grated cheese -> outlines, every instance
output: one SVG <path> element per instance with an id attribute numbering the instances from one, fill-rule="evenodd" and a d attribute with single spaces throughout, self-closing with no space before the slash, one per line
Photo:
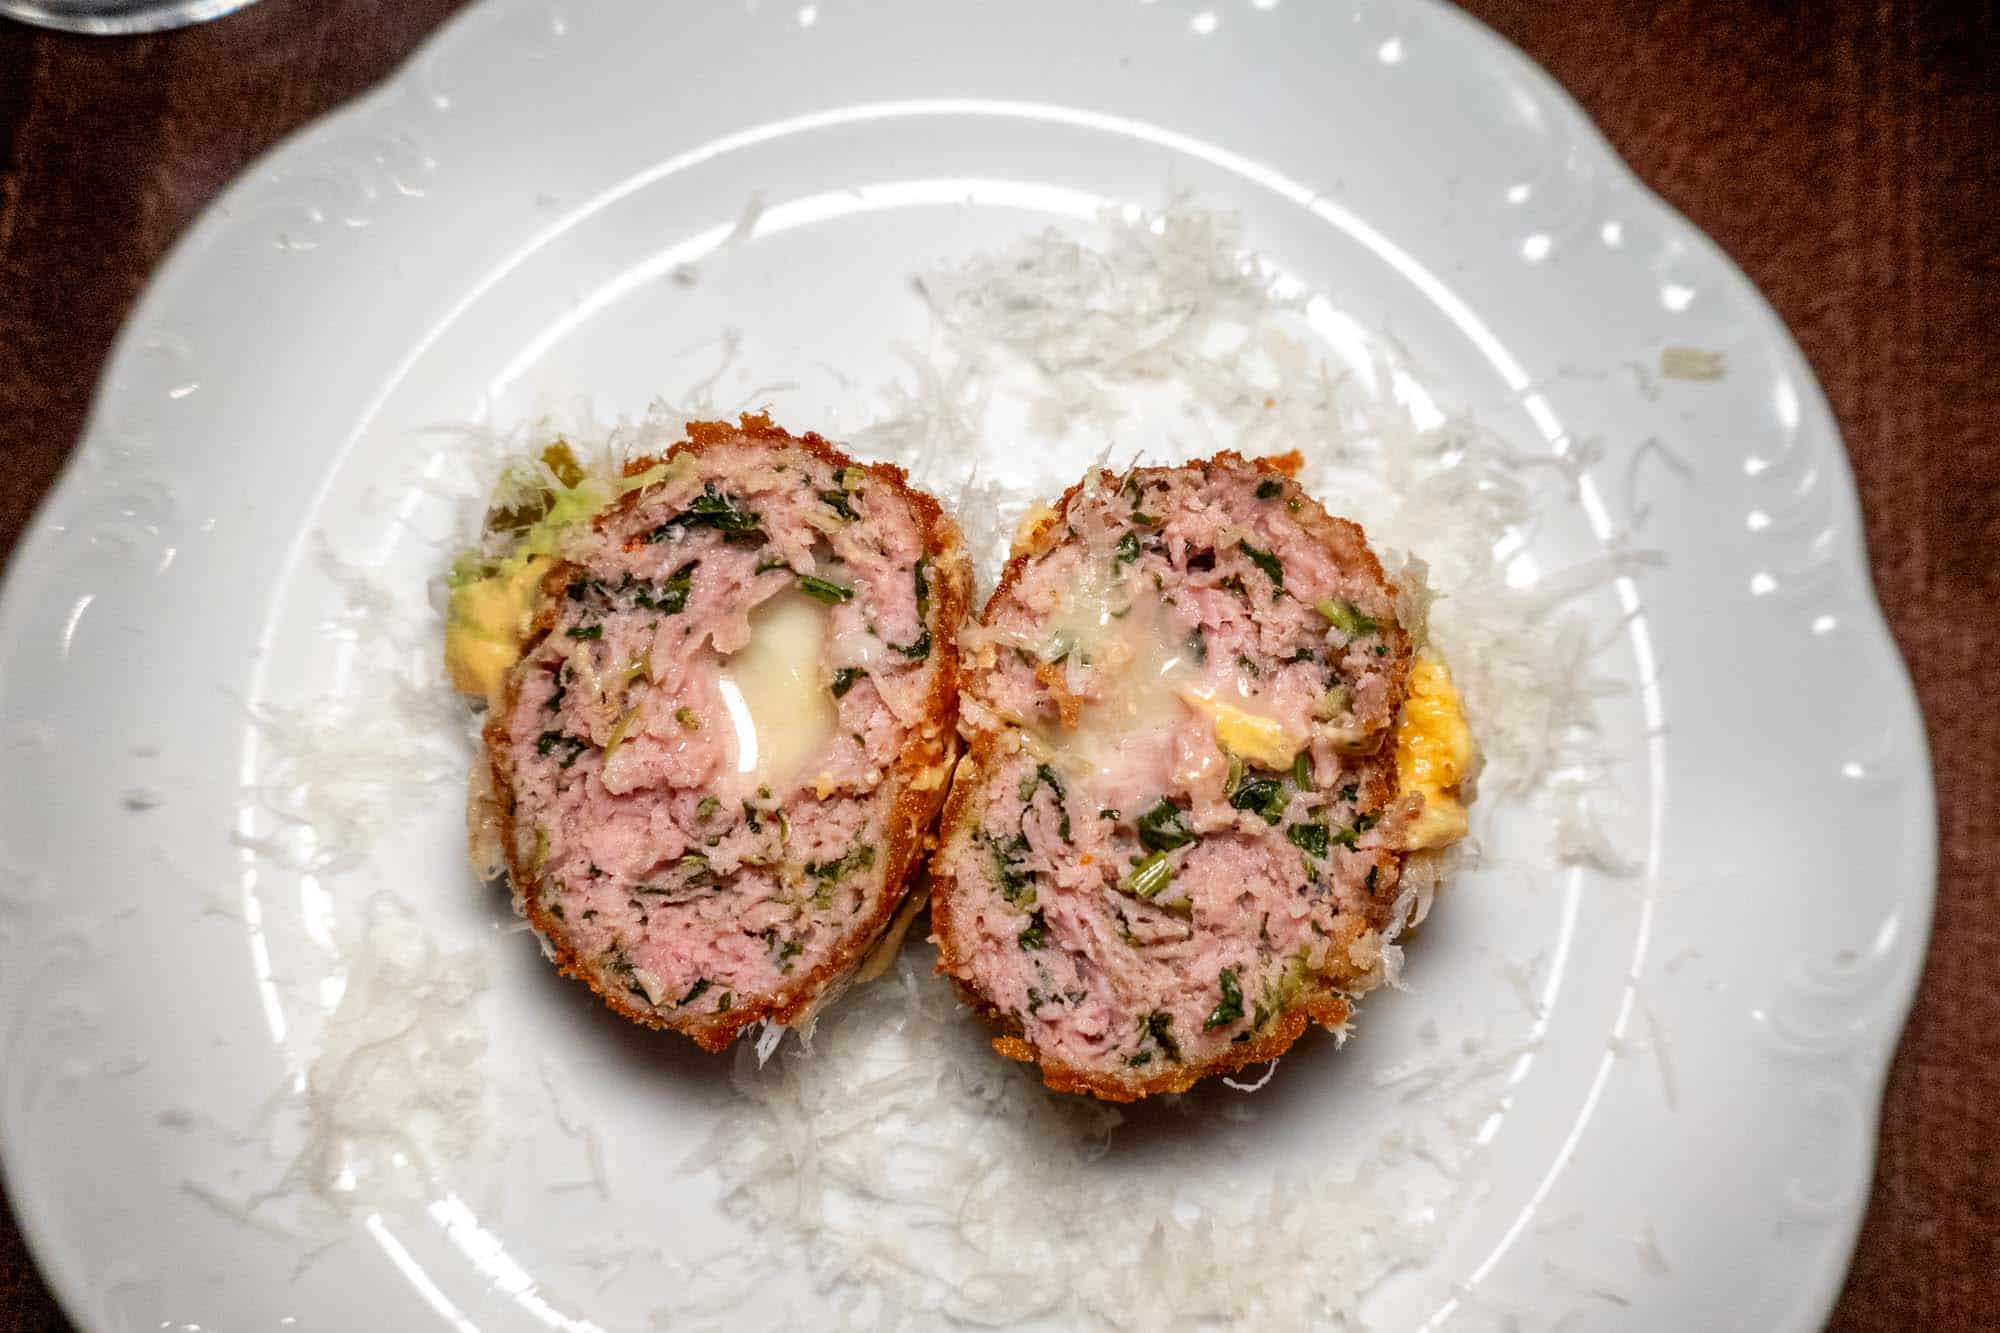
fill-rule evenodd
<path id="1" fill-rule="evenodd" d="M 320 1199 L 343 1209 L 420 1204 L 433 1196 L 433 1176 L 439 1164 L 467 1158 L 487 1136 L 483 1064 L 487 1038 L 474 1003 L 487 984 L 484 963 L 476 949 L 452 953 L 441 950 L 405 904 L 384 893 L 370 900 L 362 939 L 348 961 L 342 995 L 327 1022 L 323 1048 L 306 1073 L 307 1137 L 289 1176 Z"/>

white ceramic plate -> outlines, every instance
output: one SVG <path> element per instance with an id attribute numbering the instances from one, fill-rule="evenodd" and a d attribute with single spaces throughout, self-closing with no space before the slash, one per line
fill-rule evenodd
<path id="1" fill-rule="evenodd" d="M 439 421 L 519 418 L 582 394 L 612 414 L 699 378 L 725 325 L 744 333 L 723 400 L 759 385 L 782 421 L 840 432 L 866 416 L 844 384 L 886 378 L 895 341 L 924 332 L 908 274 L 1071 218 L 1079 198 L 1156 204 L 1171 184 L 1243 217 L 1246 240 L 1364 327 L 1401 340 L 1439 401 L 1469 407 L 1528 450 L 1601 442 L 1605 456 L 1538 518 L 1530 549 L 1547 569 L 1594 554 L 1635 523 L 1666 566 L 1601 593 L 1600 614 L 1631 613 L 1602 665 L 1632 688 L 1601 710 L 1616 765 L 1611 833 L 1641 864 L 1635 876 L 1509 874 L 1547 838 L 1544 810 L 1491 812 L 1492 868 L 1470 877 L 1412 958 L 1416 990 L 1371 1003 L 1362 1040 L 1288 1065 L 1244 1166 L 1246 1180 L 1398 1120 L 1402 1063 L 1430 1032 L 1511 1007 L 1519 965 L 1526 1047 L 1490 1107 L 1479 1179 L 1443 1217 L 1429 1262 L 1376 1296 L 1381 1325 L 1814 1328 L 1837 1291 L 1866 1194 L 1881 1080 L 1919 969 L 1931 908 L 1934 813 L 1918 713 L 1869 589 L 1850 474 L 1819 388 L 1773 313 L 1715 248 L 1639 186 L 1550 79 L 1457 12 L 1425 2 L 1077 5 L 488 3 L 457 19 L 387 87 L 298 137 L 249 172 L 178 245 L 119 341 L 83 446 L 12 563 L 0 616 L 0 738 L 13 776 L 0 818 L 5 1165 L 13 1204 L 68 1309 L 91 1328 L 643 1326 L 683 1279 L 666 1259 L 612 1272 L 588 1260 L 638 1243 L 697 1260 L 731 1229 L 685 1149 L 735 1104 L 716 1063 L 609 1019 L 546 970 L 461 869 L 455 801 L 435 792 L 356 869 L 300 875 L 231 843 L 265 826 L 253 791 L 272 754 L 245 711 L 356 690 L 355 625 L 316 556 L 315 531 L 418 601 L 451 526 L 450 505 L 401 483 Z M 349 1238 L 304 1259 L 279 1206 L 229 1212 L 285 1177 L 282 1092 L 317 1053 L 345 942 L 377 889 L 396 891 L 448 949 L 486 941 L 489 1110 L 508 1163 L 416 1213 L 357 1216 Z M 556 1121 L 538 1079 L 551 1069 L 586 1101 L 613 1189 L 574 1191 L 584 1147 Z M 829 1322 L 799 1274 L 748 1295 L 729 1326 Z M 1663 348 L 1721 352 L 1721 380 L 1658 379 Z M 754 193 L 765 211 L 748 235 L 716 249 Z"/>

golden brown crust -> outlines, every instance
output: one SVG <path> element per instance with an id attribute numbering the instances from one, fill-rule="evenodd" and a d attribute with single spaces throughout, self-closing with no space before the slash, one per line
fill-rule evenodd
<path id="1" fill-rule="evenodd" d="M 946 800 L 931 866 L 932 943 L 939 949 L 938 973 L 951 977 L 963 999 L 1001 1034 L 993 1039 L 994 1050 L 1006 1058 L 1039 1066 L 1045 1085 L 1057 1091 L 1085 1093 L 1105 1101 L 1132 1102 L 1154 1094 L 1183 1092 L 1201 1080 L 1279 1058 L 1314 1023 L 1337 1033 L 1352 1015 L 1352 994 L 1367 987 L 1377 968 L 1352 959 L 1352 951 L 1365 935 L 1386 925 L 1394 891 L 1385 888 L 1373 903 L 1369 921 L 1347 918 L 1330 957 L 1339 968 L 1334 976 L 1307 979 L 1295 1000 L 1249 1041 L 1229 1046 L 1207 1061 L 1166 1067 L 1149 1076 L 1117 1076 L 1083 1069 L 1043 1057 L 1027 1039 L 1015 1016 L 997 1008 L 968 984 L 972 960 L 955 955 L 952 943 L 957 884 L 944 855 L 945 847 L 974 820 L 979 789 L 992 766 L 1001 733 L 972 734 Z M 1204 470 L 1245 464 L 1286 481 L 1288 492 L 1304 501 L 1295 518 L 1360 567 L 1393 597 L 1396 592 L 1358 524 L 1332 515 L 1291 480 L 1302 462 L 1296 452 L 1269 459 L 1249 459 L 1230 450 L 1183 465 Z M 1088 473 L 1064 492 L 1051 510 L 1019 536 L 978 621 L 985 627 L 1030 560 L 1049 551 L 1064 537 L 1068 509 L 1090 479 Z M 1376 766 L 1362 793 L 1364 804 L 1385 809 L 1385 820 L 1411 817 L 1398 808 L 1397 774 L 1393 763 Z M 1388 670 L 1393 683 L 1391 717 L 1401 716 L 1414 646 L 1399 624 L 1391 637 Z M 1400 865 L 1403 853 L 1384 847 L 1377 856 Z M 1097 476 L 1115 485 L 1118 475 L 1099 468 Z"/>
<path id="2" fill-rule="evenodd" d="M 915 514 L 926 554 L 932 559 L 932 633 L 936 672 L 921 724 L 883 781 L 896 791 L 888 816 L 879 894 L 857 928 L 821 964 L 792 979 L 770 996 L 739 1004 L 721 1014 L 671 1016 L 639 1003 L 621 987 L 607 984 L 569 942 L 564 923 L 539 904 L 515 828 L 511 759 L 505 741 L 505 718 L 516 700 L 522 670 L 509 673 L 502 710 L 490 715 L 482 732 L 496 790 L 502 795 L 502 834 L 516 906 L 546 942 L 561 973 L 587 983 L 613 1011 L 644 1025 L 681 1031 L 707 1051 L 722 1052 L 748 1027 L 765 1019 L 789 1027 L 831 997 L 890 924 L 926 848 L 925 838 L 946 792 L 941 770 L 933 782 L 925 778 L 950 763 L 955 751 L 959 669 L 958 630 L 970 603 L 970 566 L 960 532 L 933 497 L 910 487 L 904 470 L 891 464 L 865 464 L 865 472 L 899 496 Z M 739 426 L 721 422 L 690 422 L 685 440 L 669 448 L 664 459 L 696 454 L 746 438 L 800 449 L 835 467 L 863 467 L 816 433 L 793 437 L 761 414 L 743 414 Z M 541 604 L 521 654 L 523 662 L 555 626 L 555 604 L 574 573 L 568 562 L 558 562 L 543 581 Z M 639 501 L 640 491 L 620 499 L 595 521 L 601 524 Z M 645 458 L 627 462 L 626 475 L 636 475 L 661 459 Z"/>

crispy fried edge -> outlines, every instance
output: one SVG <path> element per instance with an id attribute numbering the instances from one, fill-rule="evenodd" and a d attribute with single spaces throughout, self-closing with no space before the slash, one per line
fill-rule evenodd
<path id="1" fill-rule="evenodd" d="M 1004 733 L 995 731 L 967 735 L 968 749 L 955 771 L 931 863 L 931 942 L 939 949 L 938 973 L 950 977 L 961 995 L 999 1035 L 992 1039 L 993 1049 L 1006 1058 L 1038 1066 L 1045 1084 L 1055 1091 L 1083 1093 L 1111 1102 L 1132 1102 L 1154 1094 L 1183 1092 L 1201 1080 L 1279 1058 L 1297 1041 L 1311 1021 L 1338 1032 L 1353 1014 L 1352 999 L 1373 986 L 1374 969 L 1307 983 L 1292 1004 L 1275 1015 L 1266 1031 L 1203 1062 L 1172 1066 L 1147 1077 L 1122 1077 L 1084 1069 L 1042 1056 L 1013 1016 L 997 1007 L 971 983 L 972 959 L 957 956 L 951 945 L 958 884 L 947 868 L 947 851 L 973 828 L 977 798 Z M 1352 547 L 1366 572 L 1393 599 L 1396 591 L 1358 524 L 1332 515 L 1292 479 L 1300 463 L 1295 453 L 1268 459 L 1249 459 L 1231 450 L 1175 467 L 1132 468 L 1140 476 L 1192 468 L 1203 472 L 1246 467 L 1285 480 L 1287 496 L 1305 501 L 1295 516 L 1308 533 L 1340 547 Z M 1067 512 L 1093 474 L 1088 474 L 1064 492 L 1053 509 L 1018 539 L 978 622 L 986 626 L 1029 562 L 1063 541 Z M 1367 922 L 1355 921 L 1344 938 L 1334 941 L 1331 957 L 1345 962 L 1360 935 L 1386 926 L 1405 853 L 1385 846 L 1380 855 L 1400 872 L 1390 884 L 1377 888 Z M 1407 631 L 1398 623 L 1390 660 L 1393 689 L 1392 719 L 1401 715 L 1414 648 Z M 1397 801 L 1399 780 L 1392 757 L 1362 794 L 1385 812 Z M 1124 475 L 1097 468 L 1095 477 L 1117 485 Z M 1393 722 L 1384 743 L 1393 745 Z"/>
<path id="2" fill-rule="evenodd" d="M 835 467 L 860 467 L 912 507 L 932 567 L 930 630 L 937 669 L 922 722 L 883 781 L 894 793 L 887 821 L 887 844 L 875 903 L 820 964 L 768 995 L 720 1014 L 675 1015 L 655 1005 L 639 1005 L 622 987 L 610 986 L 569 941 L 564 923 L 537 905 L 516 835 L 512 762 L 505 745 L 505 719 L 515 704 L 525 661 L 557 623 L 556 608 L 575 566 L 559 561 L 543 580 L 540 606 L 516 667 L 509 671 L 502 710 L 489 716 L 482 733 L 496 791 L 501 794 L 502 835 L 516 908 L 545 940 L 560 971 L 587 984 L 614 1011 L 645 1026 L 682 1031 L 706 1051 L 721 1052 L 752 1024 L 766 1019 L 787 1027 L 832 999 L 891 923 L 928 846 L 927 835 L 946 793 L 949 770 L 957 749 L 956 725 L 960 672 L 958 633 L 970 601 L 970 565 L 959 529 L 933 497 L 909 486 L 905 470 L 886 463 L 861 465 L 814 432 L 797 437 L 773 425 L 767 415 L 745 413 L 737 426 L 724 422 L 689 422 L 686 439 L 669 448 L 664 458 L 699 455 L 746 439 L 798 448 Z M 640 502 L 643 490 L 622 498 L 594 521 L 600 525 Z M 659 460 L 650 457 L 628 461 L 626 475 L 636 475 Z"/>

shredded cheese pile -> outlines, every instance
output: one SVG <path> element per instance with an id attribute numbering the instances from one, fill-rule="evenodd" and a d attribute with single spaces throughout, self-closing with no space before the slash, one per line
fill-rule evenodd
<path id="1" fill-rule="evenodd" d="M 307 1139 L 292 1171 L 315 1196 L 337 1205 L 420 1207 L 437 1193 L 432 1165 L 465 1158 L 486 1136 L 484 1057 L 488 1040 L 474 1002 L 487 983 L 483 961 L 477 953 L 441 951 L 408 907 L 385 894 L 369 902 L 365 930 L 348 964 L 340 999 L 328 1020 L 322 1051 L 307 1076 Z"/>

